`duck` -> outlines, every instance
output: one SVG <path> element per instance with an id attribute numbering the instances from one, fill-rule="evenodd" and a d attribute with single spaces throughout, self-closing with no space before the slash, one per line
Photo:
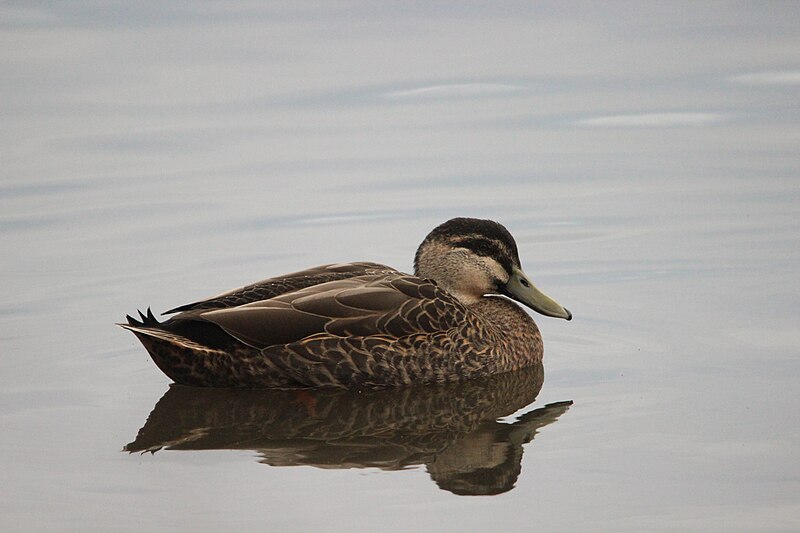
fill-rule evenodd
<path id="1" fill-rule="evenodd" d="M 468 380 L 522 369 L 543 362 L 543 339 L 535 322 L 519 303 L 545 316 L 571 320 L 572 313 L 537 288 L 522 269 L 516 241 L 504 225 L 491 220 L 460 217 L 446 221 L 429 232 L 415 252 L 413 276 L 379 263 L 361 262 L 327 264 L 268 279 L 166 311 L 171 317 L 160 323 L 150 309 L 117 325 L 134 333 L 160 370 L 177 384 L 204 387 L 247 388 L 342 388 L 349 389 L 397 387 Z"/>

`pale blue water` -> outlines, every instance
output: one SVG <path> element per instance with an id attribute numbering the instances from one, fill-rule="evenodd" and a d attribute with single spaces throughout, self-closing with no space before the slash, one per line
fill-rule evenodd
<path id="1" fill-rule="evenodd" d="M 796 4 L 531 4 L 433 3 L 429 5 L 201 3 L 183 7 L 140 2 L 120 4 L 38 2 L 0 7 L 0 136 L 0 280 L 0 527 L 10 531 L 206 530 L 639 531 L 793 531 L 800 522 L 800 431 L 798 424 L 800 280 L 800 10 Z M 165 309 L 272 275 L 334 261 L 373 260 L 409 270 L 418 241 L 436 224 L 456 215 L 495 218 L 517 237 L 523 265 L 540 287 L 575 313 L 572 323 L 536 317 L 545 338 L 545 381 L 539 396 L 499 422 L 537 433 L 502 431 L 491 418 L 465 441 L 430 441 L 402 470 L 358 431 L 359 457 L 281 448 L 264 460 L 266 443 L 130 455 L 121 449 L 133 441 L 170 385 L 133 336 L 112 325 L 137 308 Z M 436 482 L 464 457 L 486 465 L 506 464 L 511 449 L 522 468 L 512 487 L 496 496 L 459 496 Z M 203 396 L 207 411 L 241 430 L 248 399 L 231 404 Z M 524 426 L 547 403 L 575 401 L 558 419 Z M 158 409 L 177 427 L 205 432 L 184 408 Z M 364 409 L 342 400 L 332 415 Z M 304 398 L 296 416 L 314 414 Z"/>

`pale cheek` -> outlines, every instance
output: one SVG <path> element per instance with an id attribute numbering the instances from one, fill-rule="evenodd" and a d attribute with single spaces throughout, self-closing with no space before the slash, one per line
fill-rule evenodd
<path id="1" fill-rule="evenodd" d="M 485 272 L 488 276 L 490 285 L 489 286 L 490 290 L 494 288 L 492 284 L 493 280 L 499 280 L 505 284 L 508 280 L 508 273 L 495 261 L 487 258 L 483 258 L 482 263 Z"/>

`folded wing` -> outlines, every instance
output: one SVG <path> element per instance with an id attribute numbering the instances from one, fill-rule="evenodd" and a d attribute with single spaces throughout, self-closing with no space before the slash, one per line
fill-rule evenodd
<path id="1" fill-rule="evenodd" d="M 399 338 L 414 334 L 440 332 L 463 324 L 467 312 L 463 305 L 430 281 L 399 273 L 389 275 L 383 274 L 365 275 L 327 282 L 299 289 L 270 298 L 224 309 L 191 310 L 174 317 L 175 322 L 191 321 L 212 323 L 240 342 L 259 349 L 296 342 L 315 336 L 324 337 L 372 337 Z"/>
<path id="2" fill-rule="evenodd" d="M 264 280 L 220 294 L 210 298 L 174 308 L 163 314 L 169 314 L 197 310 L 230 308 L 268 299 L 297 290 L 318 285 L 323 283 L 366 275 L 387 274 L 398 273 L 395 269 L 381 264 L 366 262 L 328 264 Z"/>

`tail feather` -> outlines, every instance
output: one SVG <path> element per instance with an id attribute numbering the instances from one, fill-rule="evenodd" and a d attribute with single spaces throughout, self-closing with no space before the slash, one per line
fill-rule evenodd
<path id="1" fill-rule="evenodd" d="M 146 314 L 137 309 L 140 319 L 138 320 L 129 315 L 126 315 L 127 323 L 118 323 L 117 325 L 138 335 L 142 335 L 174 344 L 185 346 L 189 343 L 194 344 L 188 339 L 184 337 L 160 328 L 161 324 L 155 317 L 148 306 Z"/>
<path id="2" fill-rule="evenodd" d="M 118 323 L 119 326 L 134 333 L 149 353 L 156 365 L 169 377 L 176 382 L 191 385 L 206 385 L 211 382 L 208 373 L 208 358 L 217 359 L 219 355 L 224 355 L 224 351 L 207 346 L 173 331 L 164 328 L 163 324 L 159 322 L 148 307 L 146 314 L 139 311 L 140 321 L 130 315 L 126 316 L 128 323 Z"/>
<path id="3" fill-rule="evenodd" d="M 222 351 L 203 345 L 185 337 L 174 333 L 140 324 L 132 324 L 118 323 L 119 326 L 134 333 L 140 339 L 151 354 L 152 355 L 152 342 L 163 342 L 178 348 L 205 352 L 208 353 L 222 353 Z"/>
<path id="4" fill-rule="evenodd" d="M 148 308 L 146 314 L 142 313 L 139 309 L 137 312 L 139 316 L 139 320 L 129 315 L 126 315 L 127 324 L 119 323 L 117 324 L 123 327 L 128 326 L 143 328 L 157 328 L 162 324 L 155 317 L 149 307 Z"/>

